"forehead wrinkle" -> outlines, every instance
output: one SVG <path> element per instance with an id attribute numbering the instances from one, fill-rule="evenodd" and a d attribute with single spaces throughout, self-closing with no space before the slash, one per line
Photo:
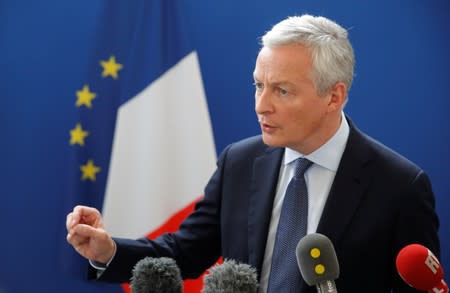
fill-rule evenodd
<path id="1" fill-rule="evenodd" d="M 278 70 L 278 73 L 271 70 L 254 70 L 253 76 L 255 81 L 267 83 L 267 85 L 274 86 L 274 87 L 281 86 L 297 86 L 304 83 L 311 83 L 311 79 L 307 76 L 303 77 L 299 74 L 295 75 L 295 80 L 291 77 L 284 77 L 285 70 Z"/>
<path id="2" fill-rule="evenodd" d="M 264 81 L 271 85 L 277 86 L 282 85 L 290 85 L 295 86 L 304 83 L 311 83 L 312 81 L 310 73 L 306 74 L 305 68 L 296 68 L 292 63 L 280 62 L 278 56 L 268 55 L 264 54 L 260 54 L 257 59 L 255 66 L 255 69 L 253 73 L 254 79 L 260 81 Z"/>
<path id="3" fill-rule="evenodd" d="M 273 66 L 270 63 L 272 62 L 258 62 L 253 74 L 254 79 L 260 81 L 264 80 L 268 82 L 270 84 L 276 85 L 289 84 L 293 84 L 291 81 L 283 76 L 286 71 L 285 70 L 285 66 L 277 68 L 276 70 L 272 70 Z"/>

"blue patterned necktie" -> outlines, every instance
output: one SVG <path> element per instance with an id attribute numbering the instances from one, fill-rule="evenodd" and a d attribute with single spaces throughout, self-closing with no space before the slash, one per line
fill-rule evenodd
<path id="1" fill-rule="evenodd" d="M 273 251 L 271 269 L 267 293 L 295 293 L 300 292 L 301 277 L 296 258 L 295 250 L 298 243 L 301 238 L 306 235 L 307 229 L 308 205 L 308 193 L 304 175 L 306 171 L 313 163 L 306 158 L 300 158 L 295 161 L 296 165 L 294 175 L 288 185 L 283 202 Z"/>

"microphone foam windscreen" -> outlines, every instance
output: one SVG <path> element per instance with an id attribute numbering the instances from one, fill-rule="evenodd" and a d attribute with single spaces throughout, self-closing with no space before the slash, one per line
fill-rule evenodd
<path id="1" fill-rule="evenodd" d="M 165 257 L 157 258 L 146 257 L 138 262 L 133 269 L 133 273 L 130 284 L 133 293 L 155 293 L 159 292 L 176 293 L 182 293 L 182 280 L 180 271 L 174 259 Z"/>
<path id="2" fill-rule="evenodd" d="M 428 248 L 419 244 L 410 244 L 401 249 L 396 258 L 396 265 L 398 273 L 404 281 L 412 287 L 421 291 L 427 291 L 438 285 L 444 277 L 444 272 L 438 260 Z"/>
<path id="3" fill-rule="evenodd" d="M 204 285 L 202 293 L 256 293 L 258 288 L 258 283 L 256 269 L 247 264 L 238 263 L 233 260 L 225 260 L 222 264 L 216 265 L 209 270 L 209 274 L 204 277 Z"/>
<path id="4" fill-rule="evenodd" d="M 322 234 L 316 233 L 305 235 L 298 243 L 296 250 L 297 261 L 303 278 L 308 285 L 312 286 L 328 280 L 336 280 L 339 276 L 339 266 L 334 247 L 329 238 Z"/>

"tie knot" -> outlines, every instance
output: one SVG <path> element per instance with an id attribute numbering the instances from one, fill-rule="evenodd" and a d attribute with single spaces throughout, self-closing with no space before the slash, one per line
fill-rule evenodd
<path id="1" fill-rule="evenodd" d="M 300 158 L 295 161 L 295 169 L 294 176 L 292 176 L 296 179 L 302 178 L 307 170 L 307 169 L 314 163 L 309 160 L 305 158 Z"/>

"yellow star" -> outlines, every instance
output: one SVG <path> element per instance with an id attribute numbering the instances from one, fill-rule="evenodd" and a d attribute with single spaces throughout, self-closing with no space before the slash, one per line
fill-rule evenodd
<path id="1" fill-rule="evenodd" d="M 92 181 L 95 181 L 96 179 L 96 174 L 101 171 L 101 168 L 94 165 L 93 160 L 88 160 L 87 164 L 85 165 L 81 165 L 80 169 L 81 169 L 82 174 L 82 178 L 80 179 L 84 180 L 88 179 Z"/>
<path id="2" fill-rule="evenodd" d="M 114 79 L 117 79 L 118 77 L 118 71 L 122 69 L 123 66 L 120 64 L 118 62 L 117 64 L 114 56 L 111 56 L 108 61 L 105 61 L 101 60 L 100 63 L 103 68 L 102 77 L 105 77 L 110 76 Z"/>
<path id="3" fill-rule="evenodd" d="M 82 105 L 84 105 L 89 108 L 92 108 L 92 101 L 96 96 L 96 94 L 92 92 L 90 92 L 89 87 L 88 85 L 84 85 L 83 89 L 76 92 L 76 94 L 78 98 L 76 102 L 76 106 L 79 107 Z"/>
<path id="4" fill-rule="evenodd" d="M 84 139 L 88 136 L 89 132 L 83 130 L 80 123 L 77 123 L 76 127 L 70 131 L 70 137 L 71 135 L 70 143 L 71 145 L 78 144 L 81 146 L 84 146 Z"/>

